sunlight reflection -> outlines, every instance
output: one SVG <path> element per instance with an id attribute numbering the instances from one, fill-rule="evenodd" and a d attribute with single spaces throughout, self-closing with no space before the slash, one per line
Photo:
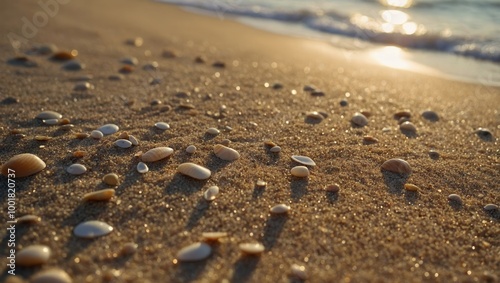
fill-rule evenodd
<path id="1" fill-rule="evenodd" d="M 381 12 L 381 15 L 384 20 L 388 23 L 395 25 L 400 25 L 408 21 L 409 17 L 406 13 L 396 10 L 386 10 Z"/>
<path id="2" fill-rule="evenodd" d="M 391 68 L 409 70 L 413 69 L 413 63 L 406 58 L 406 54 L 401 48 L 393 46 L 387 46 L 385 47 L 377 48 L 370 52 L 370 57 L 376 60 L 378 63 Z"/>
<path id="3" fill-rule="evenodd" d="M 413 2 L 413 0 L 380 0 L 380 3 L 385 6 L 399 8 L 408 8 L 412 6 Z"/>

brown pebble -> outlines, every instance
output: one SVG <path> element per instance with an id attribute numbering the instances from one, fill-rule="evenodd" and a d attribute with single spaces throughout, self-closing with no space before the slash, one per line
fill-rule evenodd
<path id="1" fill-rule="evenodd" d="M 83 157 L 87 155 L 87 152 L 85 151 L 78 150 L 73 152 L 73 157 L 79 158 Z"/>
<path id="2" fill-rule="evenodd" d="M 33 138 L 38 141 L 48 141 L 52 139 L 51 137 L 38 135 Z"/>
<path id="3" fill-rule="evenodd" d="M 412 173 L 412 170 L 409 164 L 409 163 L 404 160 L 400 159 L 391 159 L 384 162 L 381 167 L 384 170 L 399 174 L 408 174 Z"/>
<path id="4" fill-rule="evenodd" d="M 411 112 L 408 110 L 401 110 L 403 111 L 399 111 L 394 114 L 394 118 L 397 120 L 398 120 L 403 117 L 410 118 L 411 118 Z"/>
<path id="5" fill-rule="evenodd" d="M 212 66 L 218 68 L 225 68 L 225 66 L 226 66 L 224 62 L 217 61 L 213 63 Z"/>
<path id="6" fill-rule="evenodd" d="M 133 67 L 129 65 L 124 65 L 126 66 L 121 67 L 119 70 L 120 73 L 124 74 L 128 74 L 134 71 L 134 68 Z"/>
<path id="7" fill-rule="evenodd" d="M 125 243 L 122 247 L 120 253 L 122 256 L 126 256 L 131 255 L 137 252 L 138 246 L 137 244 L 132 242 L 127 242 L 129 243 Z"/>
<path id="8" fill-rule="evenodd" d="M 417 192 L 420 191 L 420 188 L 417 186 L 413 184 L 407 183 L 409 184 L 405 184 L 404 187 L 407 191 Z"/>
<path id="9" fill-rule="evenodd" d="M 90 135 L 87 133 L 79 133 L 75 134 L 75 137 L 78 139 L 84 139 L 89 137 Z"/>
<path id="10" fill-rule="evenodd" d="M 62 125 L 66 125 L 71 123 L 71 121 L 67 118 L 63 118 L 59 120 L 59 124 Z"/>
<path id="11" fill-rule="evenodd" d="M 340 185 L 336 183 L 335 184 L 329 185 L 325 188 L 325 190 L 330 192 L 335 193 L 339 192 L 340 188 Z"/>
<path id="12" fill-rule="evenodd" d="M 378 139 L 372 136 L 367 135 L 363 137 L 363 141 L 365 144 L 369 144 L 378 143 L 379 141 Z"/>
<path id="13" fill-rule="evenodd" d="M 77 57 L 78 53 L 78 51 L 76 50 L 73 50 L 69 51 L 63 51 L 57 52 L 51 57 L 53 60 L 62 61 L 66 61 L 71 60 Z"/>
<path id="14" fill-rule="evenodd" d="M 106 174 L 103 178 L 103 182 L 109 185 L 114 186 L 118 185 L 119 183 L 119 178 L 117 174 L 111 173 L 110 174 Z"/>
<path id="15" fill-rule="evenodd" d="M 177 52 L 170 50 L 165 50 L 164 52 L 163 50 L 162 56 L 165 58 L 174 58 L 178 57 L 178 56 Z"/>

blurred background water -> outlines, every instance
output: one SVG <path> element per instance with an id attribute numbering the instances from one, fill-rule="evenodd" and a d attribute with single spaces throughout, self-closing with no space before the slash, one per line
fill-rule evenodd
<path id="1" fill-rule="evenodd" d="M 246 24 L 274 32 L 326 40 L 334 46 L 345 50 L 376 53 L 373 57 L 381 62 L 389 60 L 394 53 L 393 61 L 401 60 L 401 56 L 437 70 L 448 75 L 491 84 L 500 84 L 500 0 L 310 0 L 177 0 L 162 0 L 162 1 L 212 13 L 220 18 L 233 17 Z M 394 62 L 386 62 L 389 67 L 398 67 Z"/>

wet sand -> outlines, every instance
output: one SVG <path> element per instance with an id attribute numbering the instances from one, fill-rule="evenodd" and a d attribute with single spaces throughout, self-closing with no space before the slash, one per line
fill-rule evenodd
<path id="1" fill-rule="evenodd" d="M 27 279 L 39 270 L 55 267 L 65 270 L 76 282 L 100 282 L 111 277 L 114 282 L 286 282 L 298 280 L 291 275 L 291 264 L 305 265 L 310 282 L 494 282 L 500 280 L 500 231 L 498 211 L 488 213 L 482 209 L 487 203 L 499 204 L 500 137 L 500 88 L 464 83 L 379 67 L 356 61 L 322 43 L 267 33 L 238 24 L 229 19 L 190 14 L 172 6 L 146 1 L 73 1 L 58 6 L 59 10 L 17 54 L 38 43 L 53 43 L 63 50 L 75 49 L 86 68 L 80 71 L 66 71 L 46 56 L 29 56 L 38 67 L 25 67 L 7 62 L 16 55 L 6 35 L 0 38 L 0 99 L 15 97 L 19 103 L 0 103 L 1 163 L 18 153 L 34 153 L 47 163 L 47 168 L 35 175 L 16 180 L 16 216 L 35 213 L 43 219 L 38 225 L 17 225 L 16 242 L 18 249 L 39 243 L 51 247 L 52 257 L 41 267 L 17 267 L 16 274 Z M 0 4 L 1 34 L 21 33 L 23 16 L 30 20 L 42 8 L 32 1 L 11 1 Z M 176 253 L 183 247 L 200 240 L 205 231 L 228 231 L 229 237 L 214 245 L 210 258 L 194 263 L 175 262 Z M 125 150 L 112 145 L 118 134 L 99 139 L 75 139 L 75 133 L 89 132 L 110 122 L 140 139 L 140 144 Z M 85 220 L 102 220 L 116 229 L 108 235 L 91 241 L 74 237 L 71 230 Z M 85 203 L 80 200 L 85 193 L 110 187 L 100 181 L 107 172 L 120 175 L 115 197 L 108 203 Z M 135 153 L 164 145 L 175 149 L 171 158 L 148 164 L 150 171 L 142 175 L 135 170 L 138 160 Z M 213 173 L 208 181 L 197 181 L 176 173 L 178 164 L 192 162 L 208 167 Z M 58 111 L 75 125 L 69 132 L 42 123 L 34 117 L 43 110 Z M 298 164 L 289 159 L 292 154 L 310 156 L 316 163 L 307 179 L 291 177 L 290 169 Z M 402 158 L 410 163 L 414 173 L 404 177 L 380 171 L 381 163 L 392 158 Z M 227 138 L 242 157 L 234 162 L 224 162 L 213 155 L 212 147 Z M 399 131 L 395 113 L 405 109 L 411 112 L 418 136 L 408 137 Z M 124 65 L 119 61 L 126 56 L 138 57 L 139 65 L 121 81 L 108 80 Z M 260 256 L 242 256 L 237 244 L 249 241 L 261 241 L 267 250 Z M 76 78 L 91 73 L 94 90 L 73 92 Z M 368 126 L 356 127 L 349 122 L 353 114 L 363 110 L 371 112 Z M 212 203 L 202 199 L 203 191 L 211 185 L 219 185 L 220 193 Z M 328 116 L 318 124 L 304 118 L 306 111 L 324 111 Z M 292 207 L 287 215 L 270 215 L 269 208 L 282 202 Z M 64 170 L 73 163 L 84 164 L 89 171 L 77 177 Z M 138 243 L 138 252 L 129 256 L 118 255 L 126 242 Z M 440 119 L 434 123 L 419 115 L 428 108 L 438 112 Z M 494 138 L 488 141 L 476 136 L 476 128 L 490 128 Z M 263 142 L 270 139 L 282 148 L 279 154 L 271 153 Z M 313 96 L 302 88 L 311 84 L 324 92 L 324 96 Z M 4 264 L 8 237 L 4 228 L 0 245 Z M 153 60 L 159 63 L 158 71 L 144 71 L 142 65 Z M 451 204 L 446 197 L 453 193 L 462 196 L 463 205 Z M 145 39 L 141 48 L 128 45 L 125 40 L 137 37 Z M 420 192 L 407 192 L 403 187 L 404 182 L 418 185 Z M 167 131 L 157 130 L 153 124 L 162 121 L 171 125 Z M 341 186 L 338 193 L 325 192 L 325 187 L 337 183 Z M 0 190 L 3 212 L 7 210 L 6 189 Z M 204 133 L 210 126 L 222 130 L 216 137 Z M 37 135 L 48 135 L 54 139 L 43 143 L 33 139 Z M 379 143 L 363 144 L 365 134 L 377 138 Z M 173 59 L 161 56 L 167 49 L 179 55 Z M 268 182 L 265 190 L 254 185 L 259 178 Z M 81 159 L 72 156 L 76 149 L 89 153 Z M 198 148 L 192 156 L 184 151 L 192 143 Z M 428 156 L 432 148 L 441 154 L 438 159 Z M 225 68 L 212 67 L 213 62 L 225 62 Z M 12 129 L 23 131 L 24 137 L 11 134 Z M 196 56 L 205 58 L 206 63 L 195 63 Z M 278 89 L 271 88 L 277 81 L 284 87 Z M 7 179 L 1 176 L 2 188 L 6 188 Z M 156 99 L 163 101 L 161 105 L 150 105 Z M 340 106 L 341 99 L 347 99 L 348 106 Z M 0 282 L 7 277 L 5 268 Z"/>

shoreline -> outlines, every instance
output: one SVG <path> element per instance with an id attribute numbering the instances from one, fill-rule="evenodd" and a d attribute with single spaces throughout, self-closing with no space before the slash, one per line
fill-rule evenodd
<path id="1" fill-rule="evenodd" d="M 41 270 L 61 268 L 76 282 L 116 281 L 126 282 L 300 282 L 291 267 L 294 263 L 305 267 L 310 282 L 485 282 L 499 280 L 499 214 L 483 210 L 486 203 L 499 204 L 498 173 L 500 166 L 500 114 L 498 108 L 500 88 L 447 80 L 355 62 L 334 51 L 328 44 L 264 32 L 238 23 L 189 13 L 176 6 L 142 0 L 72 1 L 61 8 L 30 42 L 53 43 L 63 50 L 78 50 L 77 59 L 86 65 L 82 71 L 68 71 L 47 56 L 27 56 L 37 67 L 9 64 L 15 55 L 6 37 L 0 37 L 0 82 L 1 164 L 16 154 L 31 153 L 41 158 L 48 167 L 34 175 L 16 180 L 16 216 L 36 214 L 42 223 L 18 226 L 16 241 L 17 252 L 30 245 L 39 244 L 51 247 L 49 261 L 38 267 L 17 267 L 23 282 Z M 0 4 L 1 35 L 20 30 L 21 19 L 41 11 L 36 2 L 22 1 Z M 229 236 L 211 245 L 211 255 L 203 261 L 187 263 L 177 261 L 177 253 L 184 247 L 202 240 L 202 232 L 227 232 Z M 87 220 L 101 220 L 115 228 L 111 234 L 92 240 L 80 239 L 73 234 L 74 227 Z M 139 152 L 162 146 L 175 150 L 169 158 L 147 164 L 150 171 L 142 175 L 136 170 Z M 203 182 L 178 174 L 178 165 L 189 161 L 210 169 L 211 177 Z M 382 163 L 391 158 L 402 158 L 410 164 L 413 172 L 404 178 L 381 171 Z M 316 161 L 308 178 L 294 178 L 290 172 L 298 164 L 290 159 L 293 154 L 307 156 Z M 60 112 L 74 127 L 49 126 L 34 117 L 44 110 Z M 407 109 L 417 130 L 416 138 L 401 132 L 394 114 Z M 77 139 L 76 134 L 90 132 L 109 122 L 118 125 L 120 130 L 99 140 L 88 137 Z M 115 189 L 115 196 L 108 202 L 82 202 L 83 194 L 109 188 Z M 215 144 L 226 143 L 241 154 L 238 160 L 226 162 L 213 153 Z M 266 250 L 259 256 L 244 256 L 237 246 L 247 242 L 261 242 Z M 140 63 L 120 80 L 108 79 L 122 70 L 124 57 L 136 57 Z M 140 144 L 124 149 L 113 145 L 123 131 L 138 138 Z M 357 111 L 368 116 L 368 125 L 359 128 L 350 122 Z M 203 197 L 204 191 L 214 184 L 221 189 L 215 200 L 208 202 Z M 76 81 L 87 74 L 94 89 L 74 90 Z M 65 170 L 73 163 L 83 164 L 88 171 L 76 177 Z M 104 184 L 101 178 L 111 172 L 120 178 L 117 187 Z M 280 203 L 291 207 L 286 215 L 272 215 L 269 210 Z M 491 129 L 492 140 L 486 141 L 474 133 L 478 127 Z M 439 121 L 429 121 L 420 115 L 429 108 L 439 114 Z M 137 244 L 136 253 L 124 256 L 121 252 L 128 242 Z M 271 140 L 282 148 L 280 153 L 272 153 L 264 141 Z M 459 207 L 447 199 L 450 194 L 458 194 L 464 202 Z M 145 41 L 139 48 L 125 43 L 138 36 Z M 142 68 L 154 60 L 160 65 L 154 72 Z M 419 186 L 417 193 L 402 188 L 405 182 Z M 323 95 L 302 90 L 307 85 L 314 85 Z M 158 122 L 167 122 L 170 128 L 162 131 L 154 126 Z M 338 182 L 340 189 L 336 194 L 325 189 Z M 5 252 L 7 231 L 3 231 L 0 247 Z M 212 126 L 221 130 L 217 136 L 205 133 Z M 191 144 L 198 147 L 193 155 L 184 150 Z M 376 143 L 364 143 L 364 135 L 376 138 Z M 49 141 L 37 141 L 36 136 L 50 136 Z M 268 182 L 264 189 L 256 185 L 257 180 Z M 431 158 L 430 150 L 438 151 L 439 158 Z M 14 280 L 4 272 L 0 280 Z M 6 190 L 0 191 L 0 199 L 7 199 Z M 305 115 L 316 110 L 313 121 Z M 82 157 L 74 157 L 76 151 L 87 153 Z M 199 55 L 205 63 L 194 62 Z"/>

